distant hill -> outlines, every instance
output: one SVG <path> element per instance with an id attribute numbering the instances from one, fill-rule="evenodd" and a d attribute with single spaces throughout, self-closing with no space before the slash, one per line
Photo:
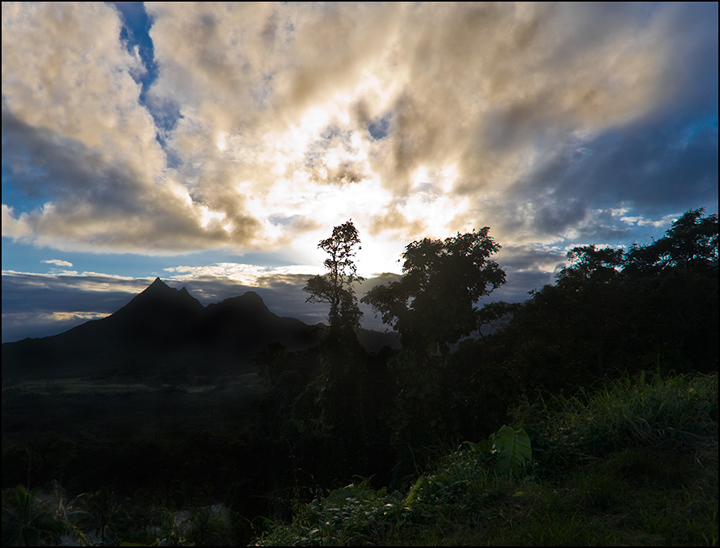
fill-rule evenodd
<path id="1" fill-rule="evenodd" d="M 214 375 L 235 374 L 254 371 L 253 355 L 269 343 L 278 342 L 293 350 L 308 349 L 321 341 L 326 328 L 323 324 L 308 325 L 295 318 L 281 317 L 269 311 L 260 296 L 251 292 L 205 307 L 184 288 L 178 290 L 171 288 L 158 278 L 152 284 L 115 313 L 103 319 L 90 321 L 58 335 L 2 344 L 3 387 L 24 379 L 34 379 L 116 375 L 146 377 L 169 375 Z M 371 352 L 396 343 L 395 335 L 362 330 L 359 339 Z"/>

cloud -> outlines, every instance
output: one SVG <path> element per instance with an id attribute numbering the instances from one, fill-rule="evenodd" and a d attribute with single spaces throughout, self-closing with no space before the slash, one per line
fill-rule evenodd
<path id="1" fill-rule="evenodd" d="M 99 319 L 106 316 L 105 314 L 81 312 L 68 314 L 64 313 L 40 312 L 14 312 L 2 314 L 2 343 L 18 341 L 27 338 L 37 338 L 55 335 L 73 328 L 91 319 Z"/>
<path id="2" fill-rule="evenodd" d="M 196 267 L 184 266 L 165 268 L 171 279 L 181 281 L 197 279 L 219 279 L 251 287 L 265 287 L 288 280 L 292 284 L 298 284 L 298 276 L 304 282 L 310 277 L 322 273 L 322 267 L 297 265 L 286 267 L 264 267 L 255 265 L 238 263 L 217 263 L 213 265 Z"/>
<path id="3" fill-rule="evenodd" d="M 73 264 L 67 261 L 56 259 L 51 259 L 47 260 L 43 260 L 41 261 L 42 263 L 51 264 L 57 266 L 67 267 L 71 267 L 74 265 Z"/>
<path id="4" fill-rule="evenodd" d="M 231 228 L 203 225 L 203 209 L 196 206 L 168 168 L 166 155 L 156 138 L 154 119 L 139 102 L 140 86 L 132 76 L 144 70 L 139 57 L 130 55 L 120 40 L 120 23 L 116 10 L 104 4 L 3 4 L 3 183 L 30 197 L 41 197 L 44 206 L 27 212 L 18 212 L 12 207 L 3 207 L 3 235 L 57 248 L 92 249 L 163 251 L 215 246 L 233 239 L 241 242 L 250 238 L 257 223 L 243 212 L 233 216 Z"/>
<path id="5" fill-rule="evenodd" d="M 402 185 L 415 168 L 424 164 L 434 166 L 456 156 L 461 172 L 461 187 L 468 192 L 509 183 L 538 143 L 553 141 L 579 129 L 597 131 L 634 119 L 656 106 L 658 84 L 664 60 L 659 36 L 637 40 L 639 21 L 654 15 L 620 7 L 587 9 L 570 5 L 471 4 L 423 4 L 408 10 L 398 38 L 395 62 L 405 69 L 406 80 L 391 106 L 394 113 L 389 138 L 379 153 L 383 164 L 391 167 L 394 176 L 387 177 L 388 182 Z"/>
<path id="6" fill-rule="evenodd" d="M 103 4 L 7 4 L 3 4 L 3 200 L 3 236 L 56 249 L 116 252 L 177 253 L 230 246 L 241 252 L 304 244 L 351 216 L 367 239 L 443 237 L 455 231 L 490 225 L 503 242 L 518 243 L 600 235 L 626 237 L 629 225 L 606 212 L 627 207 L 632 215 L 658 219 L 679 209 L 671 195 L 680 193 L 687 207 L 717 204 L 717 5 L 646 4 L 408 3 L 387 4 L 147 3 L 152 49 L 143 42 L 141 50 L 123 41 L 123 21 L 114 7 Z"/>
<path id="7" fill-rule="evenodd" d="M 606 132 L 581 146 L 577 143 L 568 144 L 563 151 L 530 173 L 506 194 L 506 223 L 515 225 L 514 232 L 516 236 L 522 231 L 535 238 L 551 237 L 557 239 L 559 235 L 570 235 L 573 230 L 584 234 L 588 239 L 597 238 L 623 240 L 630 236 L 630 226 L 609 211 L 615 206 L 637 209 L 645 215 L 662 217 L 655 225 L 666 225 L 669 214 L 677 216 L 688 209 L 702 207 L 717 208 L 718 184 L 717 128 L 710 125 L 669 129 L 653 123 L 626 127 L 623 132 Z M 612 225 L 615 233 L 607 232 Z"/>
<path id="8" fill-rule="evenodd" d="M 2 275 L 2 341 L 6 342 L 28 337 L 37 337 L 57 334 L 91 319 L 103 317 L 117 310 L 129 301 L 132 295 L 143 290 L 153 280 L 137 280 L 117 276 L 89 273 L 82 275 L 32 274 L 3 270 Z"/>

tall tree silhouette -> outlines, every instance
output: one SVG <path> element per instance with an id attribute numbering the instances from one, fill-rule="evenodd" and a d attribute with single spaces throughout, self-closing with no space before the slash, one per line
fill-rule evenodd
<path id="1" fill-rule="evenodd" d="M 356 297 L 351 285 L 364 279 L 357 275 L 357 268 L 355 262 L 356 251 L 361 249 L 358 232 L 351 219 L 344 224 L 334 227 L 331 238 L 320 241 L 318 246 L 330 256 L 323 262 L 328 272 L 309 279 L 303 290 L 311 294 L 305 302 L 324 302 L 330 304 L 329 318 L 330 330 L 330 337 L 336 339 L 354 335 L 357 330 L 362 313 L 359 309 Z"/>

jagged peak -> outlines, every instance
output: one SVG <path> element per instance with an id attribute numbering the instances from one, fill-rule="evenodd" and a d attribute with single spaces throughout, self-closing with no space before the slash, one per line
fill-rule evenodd
<path id="1" fill-rule="evenodd" d="M 158 277 L 147 287 L 147 288 L 137 295 L 125 306 L 121 310 L 127 312 L 128 307 L 132 309 L 140 306 L 144 307 L 149 305 L 154 306 L 152 303 L 170 303 L 181 304 L 186 307 L 191 302 L 193 307 L 203 308 L 202 304 L 189 293 L 184 286 L 180 291 L 169 286 Z"/>

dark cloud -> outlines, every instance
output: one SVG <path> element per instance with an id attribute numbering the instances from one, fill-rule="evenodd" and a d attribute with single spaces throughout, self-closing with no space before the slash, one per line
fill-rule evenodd
<path id="1" fill-rule="evenodd" d="M 552 274 L 545 271 L 538 270 L 532 271 L 518 271 L 508 268 L 506 271 L 506 284 L 492 291 L 489 295 L 482 297 L 479 301 L 480 306 L 491 302 L 502 301 L 513 303 L 522 302 L 529 298 L 529 292 L 533 289 L 539 289 L 548 284 L 554 283 L 555 279 Z"/>
<path id="2" fill-rule="evenodd" d="M 570 144 L 560 153 L 512 188 L 511 195 L 520 222 L 539 235 L 563 234 L 572 228 L 578 228 L 584 235 L 616 240 L 628 237 L 629 226 L 611 226 L 618 223 L 604 214 L 605 219 L 595 217 L 595 210 L 623 206 L 645 214 L 657 216 L 703 206 L 716 210 L 718 201 L 718 138 L 716 122 L 705 120 L 693 120 L 677 128 L 665 123 L 628 127 L 621 131 L 609 131 L 587 142 Z M 527 204 L 525 216 L 519 213 L 520 204 Z M 598 229 L 593 233 L 588 226 L 588 222 Z"/>
<path id="3" fill-rule="evenodd" d="M 92 276 L 56 276 L 3 272 L 2 279 L 2 342 L 7 342 L 27 337 L 37 337 L 53 335 L 74 327 L 96 317 L 102 317 L 117 310 L 126 304 L 134 292 L 140 293 L 150 282 L 146 280 L 119 279 L 114 277 L 98 275 Z"/>
<path id="4" fill-rule="evenodd" d="M 510 302 L 522 302 L 528 298 L 528 292 L 534 289 L 539 289 L 546 285 L 554 282 L 553 271 L 566 265 L 566 252 L 562 249 L 555 246 L 546 246 L 535 244 L 527 245 L 508 245 L 502 247 L 494 259 L 506 273 L 506 283 L 495 290 L 489 295 L 480 300 L 481 304 L 500 300 Z"/>
<path id="5" fill-rule="evenodd" d="M 58 276 L 3 272 L 2 281 L 2 298 L 3 312 L 86 312 L 111 313 L 126 303 L 130 294 L 144 290 L 152 280 L 140 279 L 128 279 L 99 275 L 73 276 L 62 275 Z"/>
<path id="6" fill-rule="evenodd" d="M 40 196 L 46 200 L 97 202 L 96 206 L 108 208 L 103 212 L 124 211 L 131 213 L 139 208 L 140 190 L 130 167 L 107 162 L 100 151 L 88 148 L 81 142 L 58 134 L 50 130 L 31 126 L 22 122 L 15 117 L 3 99 L 2 107 L 3 165 L 8 177 L 3 179 L 3 184 L 32 197 Z"/>

